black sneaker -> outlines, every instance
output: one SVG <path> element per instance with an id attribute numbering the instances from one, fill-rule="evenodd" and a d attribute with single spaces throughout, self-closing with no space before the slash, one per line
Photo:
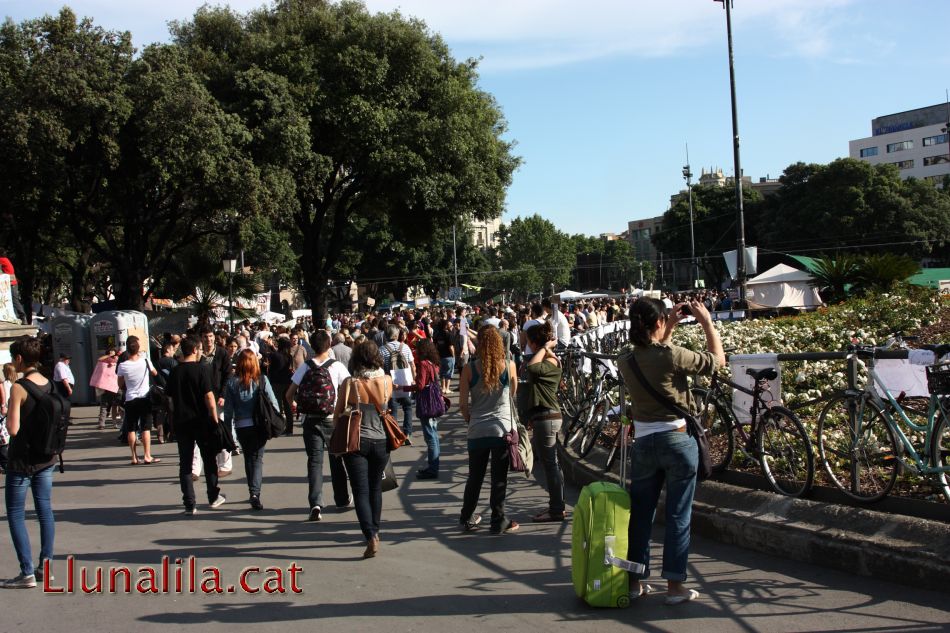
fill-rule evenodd
<path id="1" fill-rule="evenodd" d="M 467 532 L 474 531 L 481 522 L 483 518 L 479 515 L 473 515 L 472 518 L 466 521 L 460 519 L 460 526 L 463 531 Z"/>
<path id="2" fill-rule="evenodd" d="M 417 479 L 424 480 L 429 480 L 438 479 L 438 473 L 431 471 L 427 469 L 422 469 L 417 471 L 416 475 Z"/>
<path id="3" fill-rule="evenodd" d="M 21 574 L 14 578 L 5 580 L 0 580 L 0 588 L 20 589 L 25 588 L 33 588 L 37 586 L 35 575 L 27 575 Z"/>
<path id="4" fill-rule="evenodd" d="M 412 446 L 412 441 L 407 436 L 407 438 L 404 443 L 405 446 Z"/>
<path id="5" fill-rule="evenodd" d="M 193 516 L 197 514 L 197 509 L 193 506 L 189 506 L 191 507 L 186 507 L 184 511 L 184 515 L 189 516 Z"/>
<path id="6" fill-rule="evenodd" d="M 259 496 L 251 496 L 249 501 L 252 508 L 257 511 L 263 510 L 264 508 L 260 500 Z"/>
<path id="7" fill-rule="evenodd" d="M 35 569 L 34 574 L 35 579 L 38 583 L 42 583 L 44 581 L 45 573 L 45 562 L 47 561 L 41 559 Z M 51 581 L 55 580 L 55 578 L 51 572 L 48 579 Z"/>
<path id="8" fill-rule="evenodd" d="M 322 520 L 322 514 L 320 506 L 314 506 L 311 510 L 309 514 L 309 521 L 318 522 Z"/>

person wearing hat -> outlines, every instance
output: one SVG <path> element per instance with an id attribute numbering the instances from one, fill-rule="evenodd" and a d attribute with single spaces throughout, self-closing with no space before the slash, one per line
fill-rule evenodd
<path id="1" fill-rule="evenodd" d="M 71 396 L 75 379 L 70 367 L 71 356 L 65 353 L 62 353 L 57 364 L 54 366 L 53 379 L 56 389 L 64 398 L 69 399 Z"/>

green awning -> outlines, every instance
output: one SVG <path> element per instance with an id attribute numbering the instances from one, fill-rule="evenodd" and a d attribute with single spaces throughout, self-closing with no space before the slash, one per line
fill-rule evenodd
<path id="1" fill-rule="evenodd" d="M 924 286 L 934 288 L 939 288 L 939 281 L 950 280 L 950 268 L 925 268 L 919 273 L 908 278 L 908 282 L 915 285 Z"/>
<path id="2" fill-rule="evenodd" d="M 811 273 L 815 273 L 817 270 L 817 259 L 805 256 L 791 255 L 787 256 L 795 260 L 804 266 L 807 272 Z"/>

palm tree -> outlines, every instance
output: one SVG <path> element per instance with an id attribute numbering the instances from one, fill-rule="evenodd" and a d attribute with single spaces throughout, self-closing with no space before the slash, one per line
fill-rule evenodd
<path id="1" fill-rule="evenodd" d="M 811 272 L 813 278 L 810 284 L 818 289 L 826 303 L 835 303 L 846 300 L 850 286 L 859 281 L 860 259 L 852 255 L 844 254 L 833 259 L 827 255 L 815 259 L 814 266 Z"/>
<path id="2" fill-rule="evenodd" d="M 865 255 L 860 261 L 856 287 L 856 290 L 862 293 L 874 290 L 888 290 L 896 284 L 905 282 L 908 278 L 920 272 L 920 266 L 915 260 L 906 255 L 898 255 L 891 253 Z"/>

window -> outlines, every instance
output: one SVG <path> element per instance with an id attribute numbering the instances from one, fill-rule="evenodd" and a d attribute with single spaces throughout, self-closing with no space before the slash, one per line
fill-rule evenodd
<path id="1" fill-rule="evenodd" d="M 890 153 L 906 150 L 913 149 L 914 145 L 912 140 L 889 144 L 887 146 L 887 152 Z"/>
<path id="2" fill-rule="evenodd" d="M 948 134 L 944 133 L 939 135 L 928 137 L 923 138 L 923 146 L 926 147 L 941 144 L 948 143 Z"/>
<path id="3" fill-rule="evenodd" d="M 946 155 L 939 155 L 935 156 L 931 156 L 923 158 L 923 166 L 930 166 L 940 164 L 946 164 L 950 163 L 950 158 Z"/>
<path id="4" fill-rule="evenodd" d="M 914 161 L 912 160 L 908 160 L 891 163 L 896 166 L 901 170 L 913 168 L 914 166 Z"/>
<path id="5" fill-rule="evenodd" d="M 860 157 L 864 158 L 866 157 L 870 157 L 878 155 L 878 146 L 871 147 L 860 149 Z"/>

